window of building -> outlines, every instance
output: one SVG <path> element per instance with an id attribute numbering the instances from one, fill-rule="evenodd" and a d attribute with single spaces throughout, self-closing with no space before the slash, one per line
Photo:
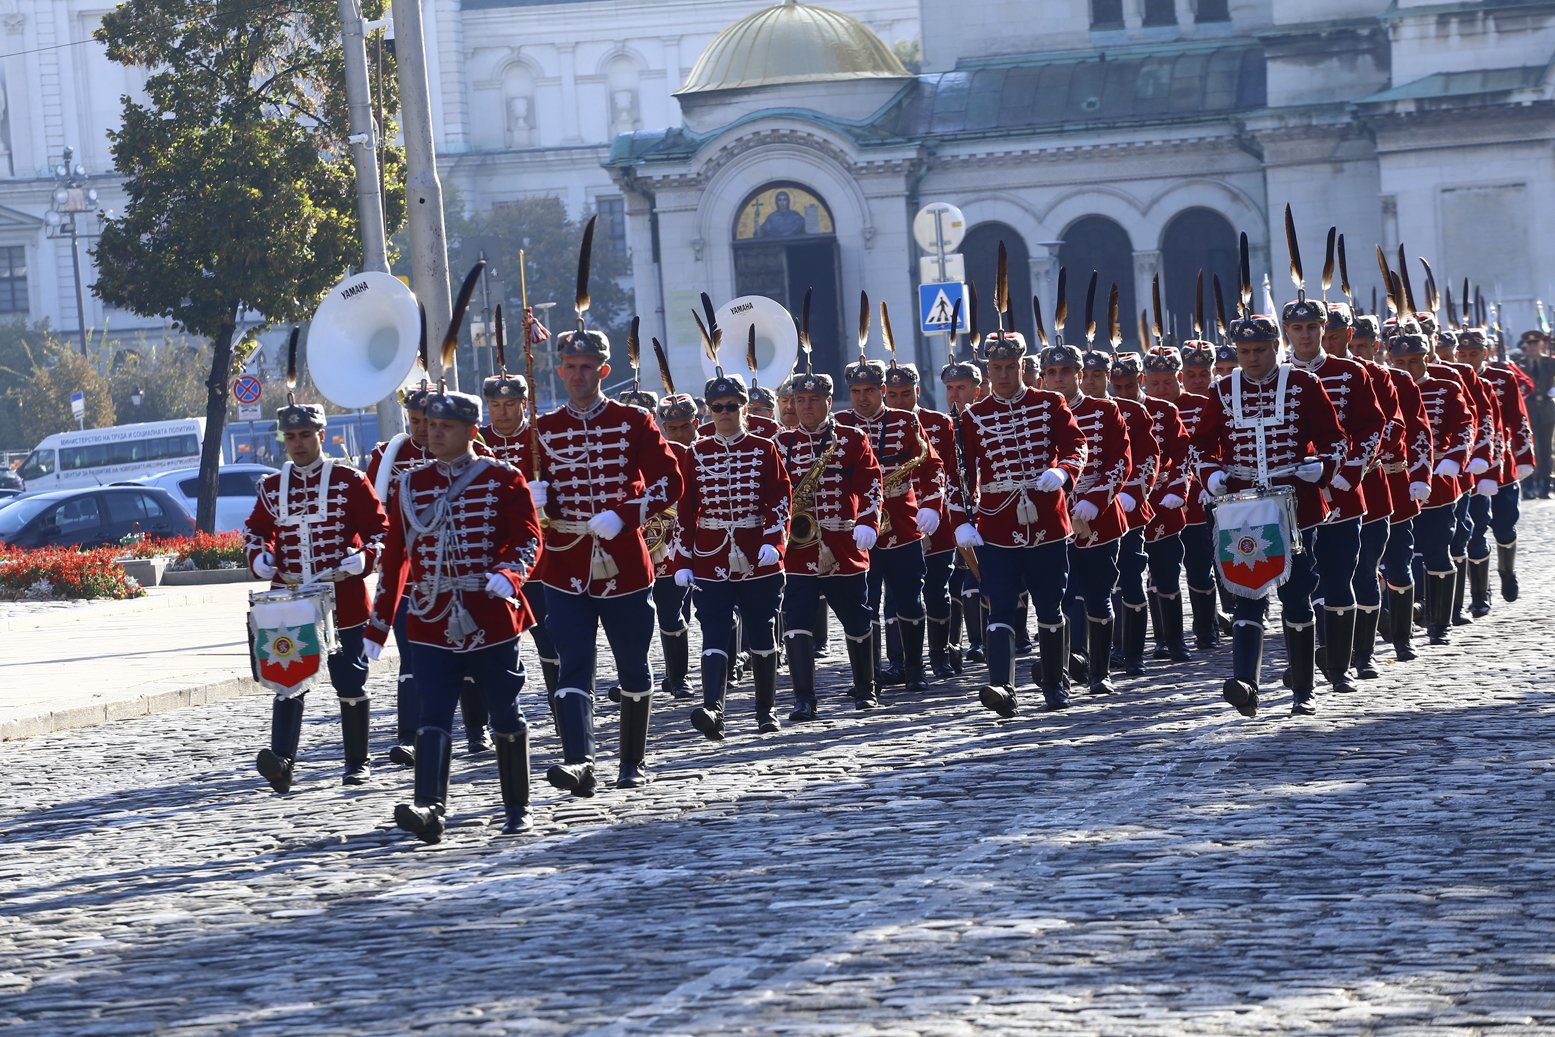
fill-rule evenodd
<path id="1" fill-rule="evenodd" d="M 1091 0 L 1091 29 L 1100 29 L 1123 28 L 1123 21 L 1122 0 Z"/>
<path id="2" fill-rule="evenodd" d="M 603 232 L 602 245 L 614 255 L 624 256 L 627 252 L 626 221 L 624 199 L 619 196 L 606 196 L 595 199 L 595 206 Z"/>
<path id="3" fill-rule="evenodd" d="M 1176 24 L 1175 0 L 1144 0 L 1144 7 L 1142 23 L 1145 26 L 1160 26 Z"/>
<path id="4" fill-rule="evenodd" d="M 1196 21 L 1200 23 L 1229 21 L 1230 17 L 1228 0 L 1197 0 L 1195 7 L 1195 13 Z"/>
<path id="5" fill-rule="evenodd" d="M 28 299 L 25 248 L 21 246 L 0 247 L 0 313 L 28 313 Z"/>

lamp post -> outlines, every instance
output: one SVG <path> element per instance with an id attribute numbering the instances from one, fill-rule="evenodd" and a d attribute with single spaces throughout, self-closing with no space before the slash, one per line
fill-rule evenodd
<path id="1" fill-rule="evenodd" d="M 53 207 L 45 215 L 45 224 L 56 232 L 55 236 L 67 234 L 70 238 L 80 347 L 84 358 L 88 355 L 84 308 L 84 292 L 80 266 L 78 218 L 81 214 L 95 211 L 98 206 L 98 195 L 96 190 L 87 186 L 86 171 L 83 165 L 73 162 L 74 150 L 68 146 L 63 149 L 62 163 L 54 169 L 56 184 L 52 197 Z"/>
<path id="2" fill-rule="evenodd" d="M 141 387 L 137 385 L 130 395 L 129 399 L 138 414 L 144 398 L 144 394 Z"/>

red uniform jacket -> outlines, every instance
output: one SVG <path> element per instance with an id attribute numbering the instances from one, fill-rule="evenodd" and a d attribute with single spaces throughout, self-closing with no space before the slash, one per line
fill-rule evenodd
<path id="1" fill-rule="evenodd" d="M 920 407 L 915 412 L 923 429 L 928 436 L 934 454 L 939 458 L 941 470 L 938 484 L 932 489 L 939 502 L 935 506 L 941 510 L 941 521 L 935 532 L 925 540 L 924 551 L 926 557 L 955 550 L 954 524 L 944 510 L 947 486 L 957 478 L 955 470 L 956 458 L 954 426 L 949 415 Z M 920 500 L 929 499 L 927 488 L 920 488 Z"/>
<path id="2" fill-rule="evenodd" d="M 359 548 L 367 559 L 364 574 L 334 581 L 336 628 L 351 628 L 368 621 L 368 596 L 364 577 L 377 563 L 387 526 L 384 510 L 363 473 L 347 464 L 322 458 L 305 468 L 287 462 L 279 472 L 267 476 L 260 482 L 254 509 L 244 525 L 244 549 L 251 572 L 260 554 L 269 552 L 276 568 L 272 588 L 306 582 L 336 568 L 345 555 Z M 323 482 L 326 465 L 329 472 L 327 485 Z"/>
<path id="3" fill-rule="evenodd" d="M 428 462 L 430 456 L 406 434 L 403 439 L 397 437 L 388 441 L 379 442 L 372 451 L 366 471 L 366 477 L 370 485 L 377 489 L 387 448 L 398 440 L 394 461 L 388 476 L 384 478 L 383 492 L 379 498 L 386 500 L 389 481 L 394 477 Z M 474 453 L 478 456 L 492 457 L 493 453 L 484 443 L 477 441 L 474 445 Z"/>
<path id="4" fill-rule="evenodd" d="M 1082 500 L 1088 501 L 1098 509 L 1098 515 L 1085 532 L 1077 525 L 1074 544 L 1078 548 L 1088 548 L 1108 544 L 1122 537 L 1127 529 L 1126 517 L 1116 496 L 1133 474 L 1128 428 L 1118 407 L 1111 399 L 1080 397 L 1069 401 L 1074 420 L 1085 439 L 1086 446 L 1084 467 L 1068 492 L 1068 505 L 1072 515 L 1075 504 Z"/>
<path id="5" fill-rule="evenodd" d="M 685 567 L 680 552 L 680 526 L 677 506 L 660 513 L 651 519 L 644 531 L 649 543 L 650 559 L 653 564 L 655 579 L 672 578 L 676 569 Z M 685 460 L 690 448 L 677 442 L 668 441 L 680 470 L 685 472 Z"/>
<path id="6" fill-rule="evenodd" d="M 365 637 L 381 645 L 388 639 L 401 595 L 407 598 L 407 634 L 411 642 L 465 653 L 510 641 L 533 622 L 522 595 L 500 600 L 485 593 L 488 575 L 500 572 L 518 592 L 534 568 L 541 549 L 541 532 L 525 478 L 517 469 L 473 453 L 452 463 L 432 461 L 394 479 L 388 499 L 389 530 L 384 542 L 382 575 Z"/>
<path id="7" fill-rule="evenodd" d="M 1517 468 L 1524 466 L 1532 466 L 1535 462 L 1532 431 L 1526 405 L 1520 390 L 1520 382 L 1513 371 L 1496 365 L 1487 365 L 1480 373 L 1481 378 L 1499 403 L 1502 439 L 1502 464 L 1494 474 L 1500 486 L 1517 480 Z"/>
<path id="8" fill-rule="evenodd" d="M 1205 407 L 1209 401 L 1208 396 L 1183 392 L 1174 400 L 1189 443 L 1188 458 L 1183 462 L 1182 471 L 1189 491 L 1185 498 L 1187 502 L 1184 508 L 1184 527 L 1203 524 L 1207 521 L 1203 497 L 1203 489 L 1197 478 L 1195 458 L 1191 445 L 1193 437 Z"/>
<path id="9" fill-rule="evenodd" d="M 1058 393 L 1024 387 L 1008 401 L 991 393 L 961 414 L 961 429 L 970 491 L 977 497 L 975 506 L 961 499 L 959 485 L 950 486 L 950 509 L 957 524 L 975 512 L 975 524 L 986 544 L 1007 547 L 1029 547 L 1069 539 L 1073 531 L 1063 489 L 1047 492 L 1035 488 L 1040 477 L 1047 469 L 1061 468 L 1071 484 L 1078 479 L 1085 463 L 1086 443 L 1065 400 Z"/>
<path id="10" fill-rule="evenodd" d="M 1252 381 L 1240 369 L 1216 381 L 1193 439 L 1201 479 L 1208 486 L 1214 473 L 1224 473 L 1230 493 L 1257 486 L 1259 442 L 1263 441 L 1270 486 L 1290 486 L 1295 492 L 1298 525 L 1303 529 L 1315 527 L 1325 519 L 1329 509 L 1319 489 L 1350 454 L 1349 442 L 1317 376 L 1281 364 L 1261 383 Z M 1323 471 L 1317 484 L 1297 479 L 1293 470 L 1310 458 L 1322 462 Z M 1287 381 L 1283 394 L 1278 390 L 1281 371 Z"/>
<path id="11" fill-rule="evenodd" d="M 729 441 L 718 435 L 700 438 L 679 457 L 685 486 L 678 507 L 678 552 L 681 568 L 691 568 L 697 579 L 719 581 L 753 579 L 780 574 L 789 531 L 790 481 L 772 440 L 743 432 Z M 766 544 L 778 549 L 779 559 L 766 567 L 759 562 L 760 548 Z"/>
<path id="12" fill-rule="evenodd" d="M 858 428 L 867 436 L 882 473 L 883 518 L 881 535 L 876 546 L 883 549 L 899 547 L 922 539 L 915 522 L 917 509 L 928 508 L 940 511 L 943 525 L 942 479 L 943 465 L 915 411 L 883 407 L 874 417 L 865 418 L 850 410 L 840 412 L 836 419 L 839 424 Z M 885 484 L 897 469 L 916 460 L 927 446 L 927 453 L 905 478 L 888 488 Z"/>
<path id="13" fill-rule="evenodd" d="M 1394 511 L 1390 478 L 1386 470 L 1389 465 L 1403 463 L 1405 456 L 1406 426 L 1398 391 L 1387 370 L 1373 362 L 1357 359 L 1364 370 L 1384 421 L 1377 452 L 1365 468 L 1360 487 L 1365 506 L 1362 523 L 1393 519 Z"/>
<path id="14" fill-rule="evenodd" d="M 562 592 L 608 598 L 640 591 L 652 585 L 653 568 L 641 529 L 648 519 L 676 503 L 684 487 L 677 459 L 650 414 L 641 409 L 601 398 L 583 414 L 566 405 L 537 419 L 542 448 L 536 473 L 549 482 L 545 550 L 535 579 Z M 612 511 L 622 520 L 623 530 L 612 539 L 597 538 L 588 531 L 587 522 L 605 511 Z"/>
<path id="15" fill-rule="evenodd" d="M 759 415 L 747 413 L 746 418 L 746 429 L 748 434 L 770 439 L 775 438 L 781 427 L 774 419 Z M 710 420 L 697 425 L 697 435 L 699 439 L 703 437 L 710 437 L 716 434 L 715 426 Z"/>
<path id="16" fill-rule="evenodd" d="M 1430 421 L 1426 413 L 1419 386 L 1404 371 L 1394 368 L 1384 368 L 1399 401 L 1399 411 L 1403 424 L 1403 438 L 1400 454 L 1384 456 L 1384 464 L 1392 506 L 1390 521 L 1395 523 L 1408 520 L 1418 514 L 1421 506 L 1410 494 L 1409 487 L 1412 482 L 1430 483 L 1433 458 Z"/>
<path id="17" fill-rule="evenodd" d="M 1154 421 L 1148 408 L 1141 401 L 1112 397 L 1122 413 L 1128 429 L 1132 456 L 1132 475 L 1124 489 L 1138 504 L 1126 517 L 1128 530 L 1140 529 L 1147 525 L 1154 516 L 1154 509 L 1150 502 L 1151 495 L 1162 469 L 1161 445 L 1155 434 Z"/>
<path id="18" fill-rule="evenodd" d="M 1363 488 L 1365 472 L 1375 460 L 1381 448 L 1386 420 L 1372 388 L 1370 377 L 1358 361 L 1333 356 L 1320 352 L 1311 364 L 1296 363 L 1292 366 L 1318 376 L 1351 447 L 1338 472 L 1351 487 L 1346 490 L 1332 485 L 1328 487 L 1331 516 L 1335 521 L 1364 517 L 1367 510 Z"/>
<path id="19" fill-rule="evenodd" d="M 1156 478 L 1149 497 L 1151 518 L 1144 530 L 1144 541 L 1152 542 L 1180 533 L 1186 524 L 1185 507 L 1165 508 L 1162 503 L 1165 496 L 1174 495 L 1186 502 L 1191 493 L 1192 477 L 1188 464 L 1190 441 L 1176 404 L 1168 400 L 1144 396 L 1140 401 L 1146 408 L 1152 419 L 1152 432 L 1157 441 L 1160 452 Z"/>
<path id="20" fill-rule="evenodd" d="M 490 425 L 483 426 L 479 429 L 481 440 L 491 455 L 523 473 L 527 481 L 534 479 L 531 429 L 526 418 L 511 436 L 505 436 L 499 433 Z"/>
<path id="21" fill-rule="evenodd" d="M 1433 376 L 1430 369 L 1440 365 L 1429 365 L 1426 378 L 1417 383 L 1430 429 L 1430 440 L 1433 458 L 1430 478 L 1431 494 L 1422 507 L 1431 508 L 1454 504 L 1463 491 L 1463 473 L 1475 450 L 1475 432 L 1472 414 L 1463 386 L 1453 378 Z M 1461 468 L 1458 477 L 1437 476 L 1433 466 L 1445 459 L 1455 460 Z"/>
<path id="22" fill-rule="evenodd" d="M 845 575 L 866 571 L 869 563 L 867 553 L 859 549 L 852 533 L 856 524 L 878 529 L 880 498 L 880 469 L 865 434 L 857 428 L 841 425 L 831 418 L 813 432 L 797 427 L 781 431 L 775 444 L 791 483 L 791 492 L 796 492 L 805 476 L 828 450 L 834 447 L 810 498 L 810 510 L 818 526 L 819 540 L 806 546 L 790 544 L 784 558 L 786 572 L 812 576 Z"/>

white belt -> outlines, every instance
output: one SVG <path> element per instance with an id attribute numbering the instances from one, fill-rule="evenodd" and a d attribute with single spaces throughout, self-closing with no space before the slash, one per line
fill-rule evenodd
<path id="1" fill-rule="evenodd" d="M 997 480 L 983 484 L 980 488 L 982 492 L 991 493 L 1016 492 L 1024 489 L 1037 490 L 1036 480 L 1021 480 L 1007 479 L 1005 480 Z"/>
<path id="2" fill-rule="evenodd" d="M 818 520 L 818 524 L 822 529 L 833 532 L 851 532 L 856 524 L 854 521 L 845 519 L 835 518 L 826 518 Z"/>
<path id="3" fill-rule="evenodd" d="M 588 521 L 557 519 L 551 519 L 548 524 L 550 529 L 563 533 L 586 534 L 591 532 Z"/>
<path id="4" fill-rule="evenodd" d="M 905 496 L 910 488 L 908 484 L 904 481 L 886 490 L 883 495 L 885 499 L 892 499 Z"/>
<path id="5" fill-rule="evenodd" d="M 1255 481 L 1259 479 L 1259 473 L 1256 467 L 1233 465 L 1227 465 L 1224 472 L 1229 476 L 1245 480 Z M 1267 474 L 1268 478 L 1272 479 L 1294 475 L 1301 464 L 1291 464 L 1269 468 Z"/>
<path id="6" fill-rule="evenodd" d="M 1387 474 L 1404 474 L 1408 469 L 1406 463 L 1402 462 L 1386 463 L 1380 466 L 1381 470 Z"/>
<path id="7" fill-rule="evenodd" d="M 699 517 L 697 524 L 700 529 L 720 531 L 730 531 L 738 529 L 744 529 L 761 528 L 761 519 L 755 516 L 748 516 L 740 519 L 726 520 Z"/>

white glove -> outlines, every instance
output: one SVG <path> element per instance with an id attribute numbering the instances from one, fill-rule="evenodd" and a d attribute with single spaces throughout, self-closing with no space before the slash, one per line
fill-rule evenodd
<path id="1" fill-rule="evenodd" d="M 1488 460 L 1481 457 L 1477 457 L 1470 460 L 1467 470 L 1472 475 L 1480 475 L 1489 470 L 1490 464 Z"/>
<path id="2" fill-rule="evenodd" d="M 1079 500 L 1074 506 L 1072 513 L 1073 518 L 1088 525 L 1096 520 L 1099 514 L 1099 510 L 1095 504 L 1087 500 Z"/>
<path id="3" fill-rule="evenodd" d="M 588 527 L 591 533 L 604 540 L 610 540 L 617 536 L 623 529 L 623 523 L 619 515 L 612 510 L 599 513 L 589 520 Z"/>
<path id="4" fill-rule="evenodd" d="M 688 568 L 675 570 L 674 576 L 674 580 L 677 586 L 682 587 L 691 587 L 694 581 L 694 573 L 692 569 Z"/>
<path id="5" fill-rule="evenodd" d="M 1341 492 L 1348 492 L 1354 487 L 1349 480 L 1340 473 L 1336 472 L 1330 481 L 1331 486 Z"/>
<path id="6" fill-rule="evenodd" d="M 372 640 L 363 640 L 363 650 L 364 654 L 369 661 L 378 661 L 383 653 L 383 646 Z"/>
<path id="7" fill-rule="evenodd" d="M 485 589 L 486 593 L 493 598 L 508 599 L 516 596 L 516 591 L 510 580 L 505 576 L 499 573 L 489 573 Z"/>
<path id="8" fill-rule="evenodd" d="M 360 550 L 353 550 L 343 557 L 337 567 L 343 573 L 353 576 L 362 576 L 366 569 L 366 557 Z"/>
<path id="9" fill-rule="evenodd" d="M 1199 496 L 1199 504 L 1202 506 L 1207 506 L 1213 503 L 1213 499 L 1214 495 L 1207 489 L 1201 489 Z"/>
<path id="10" fill-rule="evenodd" d="M 549 482 L 544 480 L 538 480 L 528 482 L 528 489 L 533 503 L 536 509 L 543 509 L 548 503 Z"/>
<path id="11" fill-rule="evenodd" d="M 1429 484 L 1425 482 L 1411 482 L 1409 489 L 1410 496 L 1415 502 L 1423 503 L 1428 500 L 1431 494 L 1431 488 Z"/>
<path id="12" fill-rule="evenodd" d="M 252 569 L 258 578 L 267 580 L 273 578 L 277 572 L 272 554 L 267 551 L 256 558 L 252 564 Z"/>
<path id="13" fill-rule="evenodd" d="M 1161 499 L 1160 503 L 1162 508 L 1168 510 L 1176 510 L 1182 508 L 1186 503 L 1183 497 L 1176 494 L 1166 494 Z"/>
<path id="14" fill-rule="evenodd" d="M 1211 495 L 1216 496 L 1224 495 L 1227 491 L 1227 479 L 1223 472 L 1215 471 L 1209 476 L 1206 482 L 1206 488 Z"/>
<path id="15" fill-rule="evenodd" d="M 1450 458 L 1445 458 L 1436 465 L 1434 472 L 1435 475 L 1449 478 L 1457 477 L 1461 472 L 1460 465 L 1454 460 Z"/>
<path id="16" fill-rule="evenodd" d="M 1138 503 L 1136 499 L 1132 495 L 1125 491 L 1120 491 L 1116 496 L 1123 510 L 1127 514 L 1131 514 L 1137 509 Z"/>
<path id="17" fill-rule="evenodd" d="M 763 566 L 769 566 L 777 564 L 779 560 L 779 552 L 775 546 L 763 544 L 758 551 L 758 565 Z"/>
<path id="18" fill-rule="evenodd" d="M 1533 475 L 1535 470 L 1534 466 L 1526 464 L 1521 464 L 1516 466 L 1516 478 L 1520 481 L 1528 478 Z"/>
<path id="19" fill-rule="evenodd" d="M 1059 468 L 1050 468 L 1042 473 L 1036 484 L 1036 490 L 1043 492 L 1052 492 L 1062 489 L 1066 482 L 1066 474 Z"/>
<path id="20" fill-rule="evenodd" d="M 1301 464 L 1295 470 L 1295 474 L 1298 479 L 1310 483 L 1315 483 L 1322 477 L 1323 465 L 1321 461 L 1314 461 Z"/>
<path id="21" fill-rule="evenodd" d="M 938 529 L 940 525 L 940 514 L 932 508 L 921 508 L 915 514 L 915 524 L 919 533 L 931 537 Z"/>
<path id="22" fill-rule="evenodd" d="M 1487 497 L 1493 496 L 1498 492 L 1499 486 L 1495 480 L 1487 478 L 1479 480 L 1475 485 L 1474 494 Z"/>
<path id="23" fill-rule="evenodd" d="M 873 550 L 878 538 L 878 533 L 874 528 L 864 524 L 857 524 L 853 530 L 853 537 L 858 548 L 865 551 Z"/>
<path id="24" fill-rule="evenodd" d="M 984 545 L 984 541 L 974 524 L 965 522 L 956 527 L 955 536 L 957 546 L 962 549 L 970 549 Z"/>

